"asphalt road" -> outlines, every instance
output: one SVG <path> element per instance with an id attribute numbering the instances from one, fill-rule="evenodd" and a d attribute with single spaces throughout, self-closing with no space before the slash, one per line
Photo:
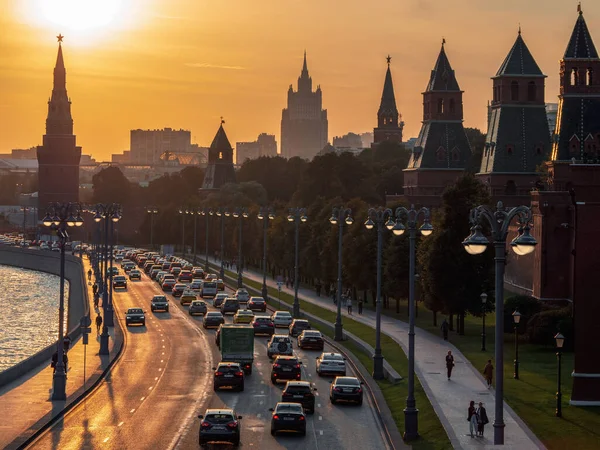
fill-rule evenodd
<path id="1" fill-rule="evenodd" d="M 31 448 L 50 449 L 114 448 L 119 449 L 198 449 L 199 415 L 207 408 L 233 407 L 241 417 L 241 448 L 269 449 L 386 449 L 387 445 L 382 437 L 373 406 L 367 395 L 362 405 L 331 405 L 328 395 L 331 378 L 318 377 L 315 370 L 318 351 L 301 350 L 294 344 L 295 354 L 302 359 L 302 379 L 313 382 L 317 390 L 315 415 L 308 415 L 307 432 L 305 437 L 293 435 L 270 436 L 270 408 L 280 401 L 283 383 L 275 386 L 270 381 L 270 361 L 266 355 L 267 337 L 255 337 L 255 370 L 246 379 L 245 392 L 212 391 L 212 367 L 220 358 L 214 339 L 215 329 L 203 330 L 201 316 L 190 317 L 185 307 L 171 297 L 170 313 L 150 313 L 149 299 L 160 291 L 157 284 L 145 276 L 141 282 L 129 282 L 128 292 L 115 293 L 116 318 L 124 320 L 124 312 L 128 307 L 142 306 L 146 312 L 146 327 L 129 327 L 126 331 L 127 344 L 122 357 L 110 376 L 97 391 L 39 439 Z M 287 329 L 278 329 L 282 333 L 287 334 Z M 232 322 L 231 316 L 227 316 L 226 322 Z"/>

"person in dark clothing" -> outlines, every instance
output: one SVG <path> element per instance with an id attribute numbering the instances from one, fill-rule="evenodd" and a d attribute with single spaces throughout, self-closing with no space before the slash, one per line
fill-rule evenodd
<path id="1" fill-rule="evenodd" d="M 52 356 L 51 366 L 53 369 L 53 373 L 57 372 L 56 371 L 56 367 L 58 359 L 58 351 L 55 351 Z M 68 359 L 67 355 L 64 351 L 63 354 L 63 362 L 65 374 L 67 371 Z"/>
<path id="2" fill-rule="evenodd" d="M 91 282 L 92 272 L 92 271 L 90 268 L 87 273 L 88 277 L 88 282 Z"/>
<path id="3" fill-rule="evenodd" d="M 483 370 L 483 373 L 486 380 L 488 389 L 492 386 L 493 378 L 493 374 L 494 368 L 492 364 L 491 359 L 489 359 Z"/>
<path id="4" fill-rule="evenodd" d="M 101 315 L 98 314 L 95 320 L 96 325 L 97 329 L 97 334 L 101 333 L 100 332 L 100 328 L 102 324 L 102 320 L 103 322 Z"/>
<path id="5" fill-rule="evenodd" d="M 96 284 L 95 283 L 92 287 L 93 294 L 96 295 L 98 292 L 98 285 Z"/>
<path id="6" fill-rule="evenodd" d="M 358 304 L 358 314 L 361 315 L 362 315 L 363 307 L 363 303 L 362 299 L 359 299 Z"/>
<path id="7" fill-rule="evenodd" d="M 69 348 L 70 350 L 71 341 L 72 343 L 70 336 L 67 334 L 65 334 L 63 341 L 63 347 L 65 352 L 68 352 Z"/>
<path id="8" fill-rule="evenodd" d="M 321 293 L 321 289 L 322 287 L 319 281 L 315 286 L 317 296 L 320 297 Z"/>
<path id="9" fill-rule="evenodd" d="M 474 436 L 474 431 L 477 431 L 478 424 L 477 417 L 477 413 L 476 409 L 474 405 L 475 403 L 474 401 L 470 401 L 470 405 L 468 409 L 468 415 L 467 419 L 469 422 L 469 428 L 470 434 L 473 439 Z"/>
<path id="10" fill-rule="evenodd" d="M 487 415 L 486 410 L 483 406 L 482 402 L 479 402 L 479 406 L 476 412 L 477 416 L 478 424 L 478 430 L 477 435 L 483 437 L 484 435 L 484 428 L 487 423 L 489 423 L 489 420 Z"/>
<path id="11" fill-rule="evenodd" d="M 446 319 L 444 319 L 444 321 L 442 323 L 440 328 L 441 328 L 443 335 L 444 340 L 448 341 L 448 335 L 449 325 Z"/>
<path id="12" fill-rule="evenodd" d="M 451 351 L 448 351 L 448 352 L 445 359 L 446 361 L 447 374 L 448 380 L 450 380 L 453 367 L 454 367 L 454 359 Z"/>

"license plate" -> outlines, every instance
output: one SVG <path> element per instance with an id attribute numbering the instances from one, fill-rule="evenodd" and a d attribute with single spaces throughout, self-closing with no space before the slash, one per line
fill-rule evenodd
<path id="1" fill-rule="evenodd" d="M 228 374 L 223 377 L 227 378 L 233 378 L 233 375 L 232 374 Z"/>
<path id="2" fill-rule="evenodd" d="M 283 371 L 286 372 L 290 372 L 291 370 L 291 368 L 287 367 L 283 367 Z"/>
<path id="3" fill-rule="evenodd" d="M 350 393 L 354 390 L 350 388 L 351 389 L 343 389 L 343 392 Z"/>
<path id="4" fill-rule="evenodd" d="M 293 398 L 302 398 L 305 396 L 301 395 L 293 395 Z"/>
<path id="5" fill-rule="evenodd" d="M 309 342 L 316 342 L 316 339 L 308 339 Z"/>
<path id="6" fill-rule="evenodd" d="M 217 430 L 224 430 L 225 428 L 225 426 L 214 426 L 214 429 Z"/>
<path id="7" fill-rule="evenodd" d="M 291 421 L 295 420 L 294 418 L 290 417 L 284 417 L 283 420 L 287 421 Z"/>

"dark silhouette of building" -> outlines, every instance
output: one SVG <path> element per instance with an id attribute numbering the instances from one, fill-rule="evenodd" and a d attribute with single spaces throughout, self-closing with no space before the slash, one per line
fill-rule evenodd
<path id="1" fill-rule="evenodd" d="M 480 169 L 477 175 L 480 181 L 487 185 L 494 202 L 502 201 L 506 207 L 530 203 L 530 193 L 540 178 L 539 169 L 542 162 L 547 160 L 551 150 L 551 144 L 545 105 L 545 75 L 543 74 L 524 41 L 520 29 L 515 42 L 493 79 L 493 96 L 486 140 Z"/>
<path id="2" fill-rule="evenodd" d="M 277 143 L 275 139 L 275 135 L 271 135 L 266 133 L 260 133 L 256 141 L 250 142 L 236 142 L 236 164 L 240 164 L 249 159 L 256 159 L 263 156 L 272 157 L 277 156 Z"/>
<path id="3" fill-rule="evenodd" d="M 398 112 L 395 97 L 390 67 L 391 57 L 387 56 L 387 67 L 381 101 L 377 116 L 378 121 L 377 126 L 374 130 L 374 146 L 384 141 L 389 141 L 398 143 L 402 143 L 402 133 L 404 124 L 401 120 L 401 116 Z"/>
<path id="4" fill-rule="evenodd" d="M 287 158 L 297 156 L 310 160 L 328 143 L 328 129 L 327 110 L 322 110 L 322 92 L 319 85 L 314 93 L 312 89 L 312 80 L 308 72 L 305 52 L 301 75 L 298 79 L 298 89 L 295 93 L 291 84 L 289 88 L 287 108 L 282 110 L 281 133 L 281 155 Z"/>
<path id="5" fill-rule="evenodd" d="M 236 183 L 236 179 L 233 162 L 233 149 L 228 139 L 223 127 L 224 121 L 222 120 L 219 128 L 209 148 L 208 163 L 205 174 L 203 184 L 203 189 L 220 189 L 225 183 Z"/>
<path id="6" fill-rule="evenodd" d="M 446 187 L 454 182 L 464 171 L 471 159 L 471 149 L 463 125 L 463 112 L 462 95 L 453 70 L 445 52 L 445 40 L 443 40 L 441 49 L 423 97 L 424 110 L 422 127 L 407 167 L 404 171 L 404 195 L 411 204 L 433 207 L 440 206 L 441 196 Z"/>
<path id="7" fill-rule="evenodd" d="M 37 147 L 38 171 L 38 191 L 39 217 L 45 216 L 47 205 L 52 202 L 77 202 L 79 198 L 79 165 L 81 157 L 81 147 L 76 145 L 76 137 L 73 133 L 73 120 L 71 114 L 71 103 L 66 90 L 66 72 L 63 58 L 62 45 L 63 36 L 59 34 L 58 39 L 59 46 L 54 75 L 52 95 L 48 103 L 48 113 L 46 123 L 46 133 L 43 137 L 43 145 Z"/>

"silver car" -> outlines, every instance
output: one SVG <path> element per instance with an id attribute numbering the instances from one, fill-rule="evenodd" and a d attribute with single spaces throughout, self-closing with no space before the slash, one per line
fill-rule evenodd
<path id="1" fill-rule="evenodd" d="M 189 315 L 201 314 L 204 315 L 208 312 L 207 306 L 205 302 L 201 300 L 195 300 L 190 303 L 189 310 Z"/>
<path id="2" fill-rule="evenodd" d="M 339 353 L 324 352 L 316 358 L 316 371 L 319 376 L 330 374 L 346 376 L 346 365 L 345 358 Z"/>

